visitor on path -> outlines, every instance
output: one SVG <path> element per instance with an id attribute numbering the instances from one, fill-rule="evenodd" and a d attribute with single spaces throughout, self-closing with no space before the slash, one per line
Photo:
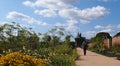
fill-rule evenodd
<path id="1" fill-rule="evenodd" d="M 88 47 L 88 41 L 86 40 L 84 40 L 82 44 L 83 45 L 83 49 L 84 55 L 86 55 L 86 51 Z"/>

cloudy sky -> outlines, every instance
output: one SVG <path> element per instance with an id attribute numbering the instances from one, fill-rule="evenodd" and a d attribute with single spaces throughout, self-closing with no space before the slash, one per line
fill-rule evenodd
<path id="1" fill-rule="evenodd" d="M 83 37 L 90 38 L 96 35 L 96 33 L 101 32 L 109 32 L 112 36 L 116 34 L 116 33 L 120 31 L 120 7 L 120 0 L 0 0 L 0 24 L 8 23 L 13 22 L 13 21 L 25 26 L 30 27 L 31 27 L 37 32 L 45 33 L 46 32 L 55 26 L 63 27 L 67 30 L 65 31 L 69 31 L 74 35 L 76 35 L 77 32 L 81 32 Z"/>

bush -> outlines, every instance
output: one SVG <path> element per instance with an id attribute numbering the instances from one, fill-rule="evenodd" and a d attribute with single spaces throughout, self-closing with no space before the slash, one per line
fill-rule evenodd
<path id="1" fill-rule="evenodd" d="M 24 55 L 18 52 L 14 52 L 9 54 L 8 54 L 5 56 L 0 57 L 0 66 L 46 66 L 46 64 L 43 60 L 34 58 L 33 57 L 28 55 Z"/>
<path id="2" fill-rule="evenodd" d="M 51 62 L 52 65 L 55 66 L 75 66 L 75 61 L 77 57 L 77 53 L 75 49 L 73 49 L 70 47 L 68 46 L 70 45 L 59 45 L 55 47 L 55 52 L 56 54 L 51 56 L 50 58 Z"/>
<path id="3" fill-rule="evenodd" d="M 64 54 L 54 55 L 50 57 L 51 63 L 53 66 L 75 66 L 75 61 L 77 57 L 77 53 L 76 50 L 70 51 L 73 53 L 69 54 Z"/>
<path id="4" fill-rule="evenodd" d="M 72 48 L 67 45 L 58 45 L 54 48 L 56 53 L 61 54 L 69 54 L 72 50 Z"/>
<path id="5" fill-rule="evenodd" d="M 55 55 L 57 56 L 53 56 L 49 59 L 51 59 L 51 62 L 53 66 L 73 66 L 73 62 L 75 61 L 71 61 L 70 56 L 68 55 Z"/>

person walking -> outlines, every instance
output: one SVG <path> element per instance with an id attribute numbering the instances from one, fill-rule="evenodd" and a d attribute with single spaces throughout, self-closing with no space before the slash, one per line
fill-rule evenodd
<path id="1" fill-rule="evenodd" d="M 83 45 L 83 49 L 84 55 L 86 55 L 86 51 L 88 47 L 88 43 L 87 40 L 84 40 L 82 44 Z"/>

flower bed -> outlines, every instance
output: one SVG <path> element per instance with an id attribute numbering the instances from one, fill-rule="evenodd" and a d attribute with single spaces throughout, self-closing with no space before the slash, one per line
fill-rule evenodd
<path id="1" fill-rule="evenodd" d="M 0 66 L 46 66 L 46 63 L 41 59 L 33 58 L 33 57 L 28 55 L 24 55 L 21 53 L 17 52 L 13 52 L 13 53 L 8 54 L 5 56 L 0 57 Z"/>

